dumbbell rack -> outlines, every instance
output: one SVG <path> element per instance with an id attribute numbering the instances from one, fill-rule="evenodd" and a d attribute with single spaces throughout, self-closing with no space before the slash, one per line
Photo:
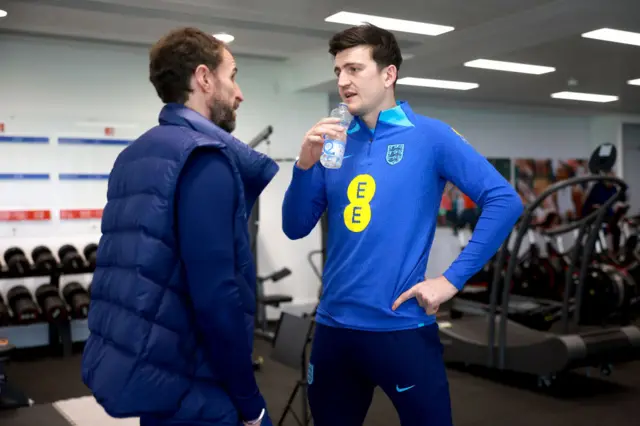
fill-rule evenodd
<path id="1" fill-rule="evenodd" d="M 90 274 L 94 272 L 94 267 L 90 265 L 86 261 L 79 267 L 73 268 L 59 264 L 50 271 L 45 272 L 37 268 L 32 264 L 28 269 L 19 274 L 14 271 L 8 270 L 4 264 L 0 269 L 0 280 L 13 279 L 23 279 L 49 277 L 51 285 L 60 291 L 60 277 L 64 275 Z M 50 347 L 62 354 L 63 357 L 71 356 L 72 352 L 71 318 L 66 318 L 64 321 L 48 322 L 48 342 Z M 29 327 L 30 325 L 17 326 L 20 327 Z M 0 335 L 3 329 L 0 328 Z M 31 324 L 35 326 L 41 324 Z"/>

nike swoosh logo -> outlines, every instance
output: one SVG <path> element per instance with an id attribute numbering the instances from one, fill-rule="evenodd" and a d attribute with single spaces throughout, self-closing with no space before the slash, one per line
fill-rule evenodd
<path id="1" fill-rule="evenodd" d="M 343 159 L 349 158 L 353 156 L 354 155 L 346 155 L 348 156 L 344 156 Z"/>
<path id="2" fill-rule="evenodd" d="M 416 386 L 414 385 L 404 388 L 401 388 L 397 385 L 396 384 L 396 389 L 398 393 L 401 393 L 409 390 Z"/>

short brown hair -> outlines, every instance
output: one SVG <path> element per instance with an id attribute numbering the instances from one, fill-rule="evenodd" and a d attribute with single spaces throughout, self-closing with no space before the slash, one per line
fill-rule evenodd
<path id="1" fill-rule="evenodd" d="M 173 30 L 161 38 L 150 50 L 149 77 L 158 95 L 164 103 L 185 103 L 191 91 L 190 84 L 191 77 L 199 65 L 205 65 L 213 71 L 221 64 L 226 45 L 211 35 L 196 28 L 187 27 Z"/>
<path id="2" fill-rule="evenodd" d="M 349 28 L 334 35 L 329 42 L 329 53 L 334 57 L 340 52 L 350 48 L 363 45 L 372 47 L 372 57 L 380 69 L 390 65 L 394 65 L 399 70 L 402 63 L 402 57 L 400 48 L 394 35 L 389 31 L 370 24 L 364 24 Z"/>

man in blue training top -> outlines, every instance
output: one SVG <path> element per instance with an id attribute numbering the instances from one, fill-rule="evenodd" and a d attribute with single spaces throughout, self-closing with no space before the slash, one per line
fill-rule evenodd
<path id="1" fill-rule="evenodd" d="M 388 31 L 369 25 L 361 25 L 336 34 L 329 43 L 341 97 L 355 117 L 349 128 L 344 162 L 340 169 L 325 169 L 318 161 L 322 152 L 324 136 L 335 137 L 342 131 L 336 119 L 326 118 L 317 123 L 305 136 L 283 204 L 283 230 L 290 239 L 299 239 L 309 234 L 326 210 L 328 217 L 327 258 L 323 275 L 323 292 L 316 316 L 317 324 L 309 367 L 309 399 L 315 426 L 354 426 L 363 424 L 376 386 L 380 386 L 395 404 L 402 426 L 450 426 L 452 422 L 448 384 L 435 316 L 439 306 L 453 297 L 476 272 L 491 258 L 508 235 L 523 209 L 517 193 L 492 165 L 448 125 L 413 112 L 407 103 L 396 103 L 394 89 L 402 59 L 395 37 Z M 434 236 L 441 196 L 446 182 L 451 181 L 483 210 L 471 240 L 453 264 L 438 279 L 425 279 L 427 261 Z"/>
<path id="2" fill-rule="evenodd" d="M 140 417 L 140 426 L 210 426 L 271 425 L 265 403 L 256 383 L 252 360 L 256 273 L 249 242 L 247 217 L 255 201 L 279 169 L 275 162 L 231 136 L 242 94 L 236 80 L 237 66 L 227 46 L 207 33 L 193 28 L 182 28 L 169 32 L 150 49 L 150 81 L 165 105 L 159 115 L 159 125 L 151 128 L 120 153 L 111 171 L 93 282 L 88 322 L 90 333 L 82 359 L 82 379 L 108 414 L 114 417 Z"/>
<path id="3" fill-rule="evenodd" d="M 610 181 L 604 182 L 600 181 L 594 183 L 588 190 L 583 204 L 581 213 L 583 218 L 588 216 L 605 204 L 619 191 L 618 187 Z M 618 253 L 620 248 L 621 230 L 619 223 L 622 218 L 622 211 L 624 207 L 628 206 L 627 201 L 626 192 L 623 192 L 616 202 L 610 207 L 607 210 L 604 222 L 608 225 L 608 230 L 611 235 L 612 244 L 611 248 L 614 254 Z M 601 174 L 607 176 L 615 176 L 615 172 L 602 172 Z"/>

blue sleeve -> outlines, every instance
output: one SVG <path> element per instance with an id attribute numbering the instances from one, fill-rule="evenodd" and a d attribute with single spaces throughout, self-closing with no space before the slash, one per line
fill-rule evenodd
<path id="1" fill-rule="evenodd" d="M 327 203 L 323 167 L 317 163 L 314 166 L 306 170 L 301 169 L 294 165 L 291 182 L 285 194 L 282 209 L 282 225 L 284 233 L 289 238 L 293 240 L 302 238 L 308 235 L 314 228 L 327 207 Z"/>
<path id="2" fill-rule="evenodd" d="M 210 362 L 221 376 L 224 385 L 234 404 L 245 421 L 258 418 L 265 404 L 255 379 L 252 361 L 252 349 L 250 345 L 235 271 L 234 232 L 234 217 L 238 196 L 231 168 L 225 156 L 217 151 L 201 151 L 193 154 L 185 167 L 178 187 L 177 208 L 179 244 L 191 298 L 195 311 L 195 317 Z"/>
<path id="3" fill-rule="evenodd" d="M 519 196 L 513 187 L 495 168 L 487 159 L 476 151 L 466 140 L 450 127 L 443 124 L 436 127 L 437 136 L 435 144 L 437 168 L 440 176 L 456 185 L 461 191 L 472 199 L 481 208 L 481 214 L 470 241 L 450 267 L 444 273 L 445 278 L 457 288 L 462 289 L 466 282 L 490 260 L 508 236 L 523 211 L 523 206 Z"/>

